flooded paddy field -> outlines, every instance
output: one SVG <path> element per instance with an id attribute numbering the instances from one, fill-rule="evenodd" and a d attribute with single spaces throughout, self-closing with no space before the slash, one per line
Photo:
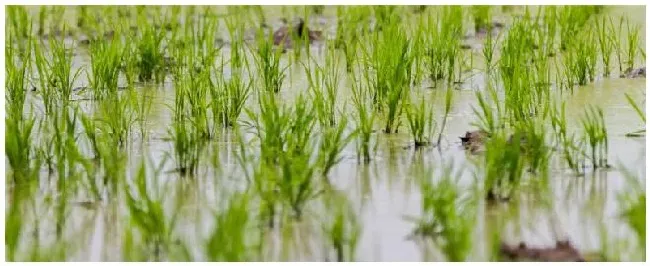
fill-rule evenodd
<path id="1" fill-rule="evenodd" d="M 283 6 L 173 7 L 149 6 L 7 6 L 5 22 L 5 235 L 6 261 L 645 261 L 645 7 L 625 6 Z"/>

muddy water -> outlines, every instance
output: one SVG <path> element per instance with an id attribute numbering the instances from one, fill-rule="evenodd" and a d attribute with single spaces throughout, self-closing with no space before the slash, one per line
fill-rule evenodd
<path id="1" fill-rule="evenodd" d="M 487 245 L 491 230 L 498 221 L 506 224 L 502 234 L 504 241 L 514 243 L 521 241 L 538 246 L 553 245 L 556 239 L 568 239 L 582 252 L 599 251 L 602 225 L 610 235 L 633 236 L 618 217 L 618 194 L 629 190 L 628 183 L 617 168 L 624 166 L 645 181 L 645 139 L 625 138 L 626 133 L 640 129 L 644 126 L 623 95 L 628 92 L 636 99 L 645 99 L 645 79 L 600 79 L 589 85 L 576 88 L 574 94 L 561 96 L 567 103 L 567 114 L 571 131 L 580 132 L 579 118 L 588 104 L 598 105 L 604 109 L 609 138 L 609 159 L 614 168 L 577 177 L 565 169 L 554 167 L 550 175 L 550 192 L 538 193 L 532 189 L 522 189 L 520 200 L 509 205 L 491 206 L 479 203 L 476 228 L 473 238 L 474 245 L 469 260 L 483 261 L 488 258 Z M 471 123 L 476 120 L 471 107 L 476 105 L 474 90 L 483 90 L 480 79 L 474 79 L 454 93 L 454 101 L 441 148 L 409 149 L 410 137 L 404 125 L 397 135 L 376 134 L 379 149 L 370 164 L 358 164 L 353 143 L 342 152 L 344 158 L 329 176 L 332 184 L 346 195 L 358 215 L 362 229 L 356 256 L 358 261 L 444 261 L 444 256 L 428 244 L 408 239 L 415 226 L 406 216 L 420 217 L 420 191 L 414 179 L 424 173 L 424 168 L 430 166 L 437 175 L 437 169 L 453 161 L 457 169 L 462 169 L 461 187 L 471 195 L 475 176 L 482 181 L 480 172 L 472 162 L 482 157 L 467 154 L 461 147 L 457 137 L 472 128 Z M 215 221 L 212 211 L 223 206 L 224 198 L 243 183 L 242 174 L 233 156 L 233 138 L 228 131 L 215 144 L 219 149 L 222 168 L 220 172 L 210 167 L 208 154 L 195 180 L 179 179 L 174 173 L 166 173 L 155 180 L 164 190 L 165 205 L 171 208 L 182 199 L 182 218 L 175 229 L 175 234 L 188 245 L 195 260 L 204 260 L 203 244 Z M 126 211 L 124 206 L 100 204 L 91 208 L 73 207 L 69 216 L 70 246 L 76 250 L 68 255 L 69 260 L 113 261 L 121 259 L 123 228 L 130 225 L 122 217 Z M 329 212 L 316 200 L 307 209 L 304 220 L 286 229 L 292 237 L 283 237 L 287 232 L 271 232 L 263 239 L 270 247 L 263 260 L 320 261 L 333 258 L 328 252 L 326 239 L 322 237 L 322 224 Z M 168 82 L 160 87 L 144 87 L 140 90 L 151 90 L 155 98 L 148 124 L 149 137 L 142 148 L 139 144 L 131 148 L 130 163 L 133 172 L 143 154 L 151 159 L 150 165 L 159 165 L 167 153 L 173 152 L 171 144 L 165 140 L 171 120 L 171 112 L 167 105 L 174 102 L 173 85 Z M 294 65 L 282 91 L 283 98 L 288 102 L 299 92 L 306 92 L 307 82 L 302 71 Z M 608 12 L 627 15 L 642 27 L 641 41 L 645 48 L 645 8 L 615 7 Z M 43 239 L 52 239 L 54 215 L 51 208 L 43 207 L 37 211 L 42 228 L 39 233 Z M 85 49 L 77 49 L 73 67 L 87 67 L 89 58 Z M 349 97 L 348 81 L 342 75 L 340 103 Z M 443 94 L 426 88 L 426 93 L 435 94 L 435 103 L 442 102 Z M 173 170 L 174 162 L 167 160 L 163 172 Z M 253 109 L 256 101 L 251 96 L 247 105 Z M 312 51 L 317 57 L 321 50 L 315 46 Z M 83 77 L 78 85 L 87 85 Z M 435 109 L 440 113 L 441 103 Z"/>

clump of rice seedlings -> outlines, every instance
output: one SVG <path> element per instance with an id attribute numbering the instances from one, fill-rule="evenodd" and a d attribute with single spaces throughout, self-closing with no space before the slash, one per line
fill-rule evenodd
<path id="1" fill-rule="evenodd" d="M 572 71 L 577 79 L 578 84 L 582 86 L 587 84 L 589 82 L 594 80 L 596 74 L 597 52 L 596 43 L 591 32 L 592 31 L 586 31 L 582 34 L 578 35 L 579 41 L 573 44 L 577 45 L 568 50 L 568 55 L 567 59 L 570 65 L 570 71 Z"/>
<path id="2" fill-rule="evenodd" d="M 495 132 L 502 127 L 504 121 L 502 121 L 503 117 L 503 108 L 498 98 L 497 92 L 489 79 L 487 82 L 487 95 L 480 91 L 476 91 L 475 94 L 479 104 L 478 108 L 472 107 L 474 115 L 478 118 L 478 122 L 472 124 L 481 130 L 488 133 Z"/>
<path id="3" fill-rule="evenodd" d="M 253 258 L 250 253 L 251 241 L 248 232 L 252 219 L 249 214 L 250 206 L 250 200 L 248 195 L 244 194 L 234 194 L 228 201 L 228 205 L 226 209 L 215 214 L 215 225 L 205 244 L 205 251 L 209 261 L 221 261 L 234 262 L 249 261 Z"/>
<path id="4" fill-rule="evenodd" d="M 560 108 L 551 109 L 550 116 L 551 123 L 555 136 L 555 138 L 561 148 L 561 153 L 563 158 L 569 167 L 578 175 L 584 174 L 579 163 L 584 161 L 584 146 L 585 144 L 583 140 L 579 139 L 574 134 L 568 135 L 567 126 L 565 102 L 563 102 Z"/>
<path id="5" fill-rule="evenodd" d="M 41 45 L 34 39 L 33 46 L 35 58 L 34 61 L 38 75 L 39 87 L 38 92 L 42 99 L 43 103 L 44 109 L 46 116 L 51 114 L 54 112 L 56 101 L 56 95 L 55 97 L 56 89 L 53 84 L 54 80 L 53 71 L 46 57 L 44 50 Z"/>
<path id="6" fill-rule="evenodd" d="M 81 72 L 80 68 L 74 73 L 72 73 L 72 53 L 69 48 L 65 46 L 63 37 L 59 40 L 50 40 L 50 49 L 52 53 L 52 61 L 50 65 L 54 86 L 57 90 L 60 101 L 66 106 L 70 100 L 73 84 L 74 82 Z"/>
<path id="7" fill-rule="evenodd" d="M 551 154 L 551 150 L 546 141 L 546 131 L 543 123 L 541 119 L 530 119 L 519 124 L 515 133 L 508 140 L 511 145 L 520 146 L 527 161 L 530 172 L 544 176 L 548 173 L 548 165 Z"/>
<path id="8" fill-rule="evenodd" d="M 427 146 L 431 144 L 431 139 L 435 130 L 435 122 L 433 118 L 433 106 L 429 103 L 432 101 L 425 101 L 424 95 L 420 95 L 416 96 L 411 96 L 411 102 L 405 108 L 406 112 L 406 116 L 415 147 Z"/>
<path id="9" fill-rule="evenodd" d="M 323 229 L 329 243 L 334 250 L 337 262 L 354 261 L 357 246 L 361 230 L 361 226 L 356 216 L 346 199 L 341 197 L 334 197 L 332 204 L 328 209 L 332 210 L 328 217 Z"/>
<path id="10" fill-rule="evenodd" d="M 152 194 L 148 180 L 156 180 L 147 176 L 146 164 L 143 160 L 138 167 L 137 172 L 132 183 L 124 182 L 123 184 L 129 216 L 129 226 L 126 227 L 125 234 L 123 238 L 123 254 L 126 259 L 139 261 L 144 260 L 151 260 L 158 261 L 170 259 L 176 249 L 181 249 L 180 252 L 187 254 L 186 257 L 189 257 L 189 250 L 182 250 L 182 246 L 174 245 L 173 243 L 175 239 L 174 229 L 177 219 L 181 213 L 178 208 L 184 200 L 177 199 L 175 209 L 170 212 L 174 213 L 168 219 L 168 213 L 163 206 L 163 200 L 165 193 L 161 193 L 156 187 Z"/>
<path id="11" fill-rule="evenodd" d="M 307 203 L 317 197 L 324 191 L 321 187 L 321 179 L 316 178 L 324 175 L 338 160 L 338 156 L 344 144 L 342 135 L 344 124 L 333 131 L 320 136 L 330 138 L 319 150 L 316 142 L 318 138 L 314 130 L 316 123 L 314 110 L 309 107 L 309 102 L 300 94 L 292 108 L 278 104 L 275 93 L 259 91 L 258 97 L 260 112 L 256 114 L 247 109 L 248 114 L 253 120 L 250 125 L 257 141 L 259 141 L 260 159 L 255 176 L 255 185 L 260 193 L 265 194 L 266 216 L 271 226 L 275 214 L 276 204 L 280 203 L 289 210 L 294 218 L 300 219 Z M 319 156 L 318 151 L 324 152 Z"/>
<path id="12" fill-rule="evenodd" d="M 624 49 L 621 42 L 623 32 L 623 24 L 626 18 L 623 16 L 620 17 L 617 29 L 615 26 L 614 21 L 610 15 L 609 20 L 609 32 L 617 32 L 619 36 L 612 36 L 611 40 L 619 68 L 619 73 L 622 75 L 624 72 L 623 68 L 625 63 L 623 61 L 623 57 Z"/>
<path id="13" fill-rule="evenodd" d="M 587 144 L 589 145 L 592 165 L 594 169 L 600 167 L 608 168 L 607 160 L 608 150 L 608 139 L 605 121 L 603 111 L 601 108 L 597 107 L 589 106 L 585 112 L 585 116 L 581 120 Z"/>
<path id="14" fill-rule="evenodd" d="M 491 27 L 490 14 L 490 6 L 482 6 L 479 5 L 475 6 L 471 6 L 471 11 L 474 23 L 474 28 L 476 33 L 487 30 L 489 36 Z"/>
<path id="15" fill-rule="evenodd" d="M 281 53 L 282 53 L 281 49 L 274 49 L 272 38 L 274 34 L 270 33 L 268 38 L 264 38 L 260 29 L 257 40 L 258 44 L 257 51 L 253 52 L 258 73 L 260 73 L 262 82 L 262 88 L 267 91 L 277 93 L 280 91 L 285 77 L 285 71 L 288 66 L 284 68 L 281 68 L 280 63 Z"/>
<path id="16" fill-rule="evenodd" d="M 645 115 L 641 108 L 637 105 L 629 94 L 626 93 L 625 95 L 628 102 L 634 109 L 644 124 L 645 124 L 646 120 Z M 644 136 L 645 134 L 645 129 L 642 129 L 637 131 L 626 134 L 626 136 L 631 137 L 640 136 Z"/>
<path id="17" fill-rule="evenodd" d="M 108 42 L 99 41 L 91 43 L 89 48 L 91 72 L 87 73 L 89 83 L 95 99 L 102 99 L 110 95 L 117 96 L 118 85 L 118 81 L 123 55 L 125 51 L 120 39 L 119 38 L 115 38 Z"/>
<path id="18" fill-rule="evenodd" d="M 147 137 L 147 118 L 151 112 L 152 104 L 152 100 L 153 96 L 150 90 L 146 90 L 142 91 L 139 95 L 135 90 L 130 87 L 128 93 L 130 101 L 130 105 L 135 111 L 135 121 L 138 125 L 140 133 L 141 141 L 144 142 Z"/>
<path id="19" fill-rule="evenodd" d="M 13 119 L 9 117 L 5 119 L 6 130 L 5 147 L 5 152 L 11 170 L 12 182 L 15 183 L 19 183 L 25 181 L 31 176 L 30 163 L 32 159 L 30 156 L 32 153 L 31 143 L 32 143 L 31 137 L 35 121 L 35 119 L 31 117 L 24 119 Z"/>
<path id="20" fill-rule="evenodd" d="M 610 34 L 610 28 L 607 23 L 606 17 L 603 17 L 602 19 L 595 22 L 598 45 L 600 52 L 602 63 L 604 70 L 604 76 L 607 77 L 610 75 L 611 61 L 610 61 L 612 54 L 614 46 L 614 41 L 611 39 L 616 37 L 614 34 Z"/>
<path id="21" fill-rule="evenodd" d="M 105 125 L 101 127 L 104 131 L 103 133 L 111 139 L 113 144 L 122 147 L 128 144 L 130 139 L 131 129 L 137 118 L 134 112 L 130 107 L 130 102 L 129 95 L 120 95 L 116 94 L 105 99 L 99 103 L 99 115 L 98 122 Z"/>
<path id="22" fill-rule="evenodd" d="M 16 122 L 23 120 L 23 114 L 25 105 L 26 93 L 28 89 L 28 85 L 27 81 L 31 64 L 30 56 L 31 52 L 31 42 L 28 42 L 27 51 L 21 54 L 16 54 L 16 47 L 12 45 L 10 40 L 9 43 L 5 48 L 5 70 L 6 76 L 5 87 L 6 119 L 10 119 Z"/>
<path id="23" fill-rule="evenodd" d="M 625 63 L 627 69 L 632 69 L 636 66 L 634 64 L 635 62 L 637 51 L 640 48 L 639 43 L 639 36 L 640 26 L 636 25 L 631 27 L 628 19 L 626 22 L 627 44 L 626 55 L 627 59 Z"/>
<path id="24" fill-rule="evenodd" d="M 157 83 L 163 82 L 164 76 L 164 56 L 163 41 L 165 37 L 165 32 L 162 30 L 156 29 L 152 23 L 146 18 L 144 14 L 139 14 L 138 23 L 140 29 L 138 36 L 135 41 L 137 50 L 137 58 L 138 80 L 142 82 L 148 82 L 153 80 Z"/>
<path id="25" fill-rule="evenodd" d="M 357 49 L 360 36 L 368 31 L 370 26 L 369 17 L 369 7 L 365 6 L 340 6 L 336 8 L 337 20 L 336 34 L 334 42 L 334 46 L 343 50 L 343 53 L 345 57 L 346 69 L 347 73 L 351 73 L 356 62 L 357 56 Z"/>
<path id="26" fill-rule="evenodd" d="M 177 166 L 177 170 L 181 176 L 194 176 L 198 168 L 205 142 L 205 138 L 201 137 L 200 133 L 194 124 L 190 121 L 188 115 L 184 114 L 180 116 L 174 116 L 171 128 L 168 130 L 168 134 L 172 141 L 173 145 L 173 157 Z"/>
<path id="27" fill-rule="evenodd" d="M 411 83 L 411 72 L 413 63 L 413 59 L 411 46 L 405 32 L 400 25 L 391 24 L 372 37 L 372 44 L 371 51 L 367 51 L 368 47 L 364 47 L 369 64 L 364 72 L 364 76 L 371 87 L 372 97 L 375 107 L 379 110 L 385 111 L 386 121 L 384 129 L 385 133 L 396 133 L 399 127 L 403 104 Z"/>
<path id="28" fill-rule="evenodd" d="M 368 88 L 361 83 L 356 81 L 353 76 L 352 87 L 352 102 L 355 110 L 357 139 L 357 156 L 360 161 L 362 157 L 364 162 L 369 162 L 376 148 L 372 149 L 371 144 L 373 140 L 374 124 L 376 115 L 372 106 L 371 94 Z"/>
<path id="29" fill-rule="evenodd" d="M 7 15 L 6 17 L 9 25 L 7 33 L 12 36 L 13 36 L 22 40 L 28 39 L 31 34 L 32 30 L 32 21 L 30 20 L 30 16 L 27 10 L 24 6 L 7 6 Z"/>
<path id="30" fill-rule="evenodd" d="M 322 173 L 325 177 L 332 168 L 342 160 L 341 153 L 345 147 L 355 136 L 356 132 L 349 133 L 345 136 L 345 130 L 348 123 L 347 117 L 343 117 L 336 126 L 331 127 L 325 126 L 321 128 L 322 132 L 319 148 L 319 156 L 320 164 L 322 167 Z"/>
<path id="31" fill-rule="evenodd" d="M 593 9 L 589 7 L 583 6 L 564 6 L 558 13 L 558 22 L 560 25 L 560 41 L 561 49 L 565 50 L 569 49 L 576 40 L 575 37 L 583 30 L 584 30 L 590 17 L 593 15 Z"/>
<path id="32" fill-rule="evenodd" d="M 432 238 L 435 245 L 440 248 L 447 260 L 457 262 L 466 260 L 471 250 L 472 244 L 472 235 L 475 223 L 475 219 L 476 207 L 473 199 L 462 196 L 458 184 L 461 172 L 452 173 L 453 167 L 453 163 L 444 167 L 440 180 L 435 185 L 431 179 L 433 175 L 431 169 L 424 171 L 420 179 L 420 188 L 422 197 L 421 202 L 423 217 L 420 217 L 417 222 L 418 225 L 414 232 L 415 235 Z"/>
<path id="33" fill-rule="evenodd" d="M 309 87 L 313 103 L 318 115 L 319 120 L 322 126 L 334 126 L 336 123 L 335 117 L 336 113 L 336 101 L 340 76 L 338 72 L 338 63 L 339 61 L 334 53 L 333 47 L 329 47 L 324 66 L 321 66 L 314 62 L 315 67 L 311 67 L 311 64 L 305 64 L 305 70 L 309 83 Z"/>
<path id="34" fill-rule="evenodd" d="M 250 94 L 252 88 L 253 82 L 252 80 L 245 82 L 242 77 L 241 72 L 235 71 L 229 80 L 223 80 L 217 81 L 218 84 L 210 86 L 210 93 L 213 101 L 211 107 L 216 123 L 228 127 L 232 127 L 237 121 L 243 110 L 244 105 Z"/>
<path id="35" fill-rule="evenodd" d="M 512 142 L 507 140 L 503 131 L 491 132 L 489 141 L 485 144 L 486 148 L 484 162 L 485 179 L 484 188 L 486 192 L 486 198 L 489 200 L 508 200 L 518 188 L 522 179 L 525 160 L 521 149 L 521 138 L 517 137 L 512 138 Z"/>
<path id="36" fill-rule="evenodd" d="M 427 24 L 430 28 L 426 31 L 431 33 L 425 37 L 425 47 L 430 47 L 426 52 L 426 57 L 425 61 L 429 70 L 429 77 L 434 81 L 446 79 L 447 83 L 453 83 L 456 69 L 460 55 L 459 45 L 460 47 L 460 37 L 462 33 L 462 18 L 457 16 L 462 16 L 462 12 L 459 7 L 445 7 L 442 16 L 434 22 L 431 15 L 427 15 Z"/>

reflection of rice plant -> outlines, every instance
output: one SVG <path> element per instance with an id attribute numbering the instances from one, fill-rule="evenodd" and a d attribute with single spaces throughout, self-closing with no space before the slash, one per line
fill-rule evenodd
<path id="1" fill-rule="evenodd" d="M 417 221 L 418 226 L 414 232 L 415 234 L 427 237 L 432 237 L 434 242 L 441 250 L 445 255 L 448 261 L 465 261 L 471 251 L 472 237 L 475 221 L 475 203 L 472 199 L 463 197 L 457 183 L 461 173 L 452 173 L 453 168 L 453 164 L 449 164 L 443 170 L 443 177 L 435 184 L 432 183 L 431 170 L 424 171 L 421 178 L 422 212 L 424 216 Z"/>
<path id="2" fill-rule="evenodd" d="M 640 250 L 645 250 L 646 244 L 646 199 L 645 186 L 640 178 L 631 173 L 627 168 L 620 167 L 623 171 L 623 173 L 627 180 L 632 191 L 627 191 L 623 193 L 619 194 L 619 203 L 622 211 L 621 215 L 623 219 L 636 235 L 638 241 L 641 248 Z M 643 259 L 645 259 L 645 253 L 641 252 L 643 255 Z"/>
<path id="3" fill-rule="evenodd" d="M 335 198 L 332 206 L 327 209 L 332 209 L 332 212 L 327 219 L 323 228 L 330 245 L 332 246 L 336 254 L 336 261 L 340 262 L 349 261 L 354 261 L 356 249 L 361 231 L 361 226 L 358 220 L 346 199 Z"/>
<path id="4" fill-rule="evenodd" d="M 248 261 L 251 259 L 250 252 L 251 245 L 248 232 L 248 228 L 252 219 L 249 215 L 249 197 L 245 194 L 235 194 L 229 199 L 227 209 L 215 214 L 215 223 L 214 228 L 209 236 L 205 246 L 209 261 L 225 261 L 229 262 Z"/>

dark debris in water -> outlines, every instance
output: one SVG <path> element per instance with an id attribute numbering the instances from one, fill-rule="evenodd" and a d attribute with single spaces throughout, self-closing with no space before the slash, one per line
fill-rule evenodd
<path id="1" fill-rule="evenodd" d="M 524 242 L 520 242 L 519 245 L 510 245 L 503 243 L 501 244 L 500 251 L 502 258 L 508 261 L 521 261 L 550 262 L 584 262 L 585 260 L 578 250 L 568 241 L 557 241 L 555 247 L 540 248 L 528 247 Z"/>

